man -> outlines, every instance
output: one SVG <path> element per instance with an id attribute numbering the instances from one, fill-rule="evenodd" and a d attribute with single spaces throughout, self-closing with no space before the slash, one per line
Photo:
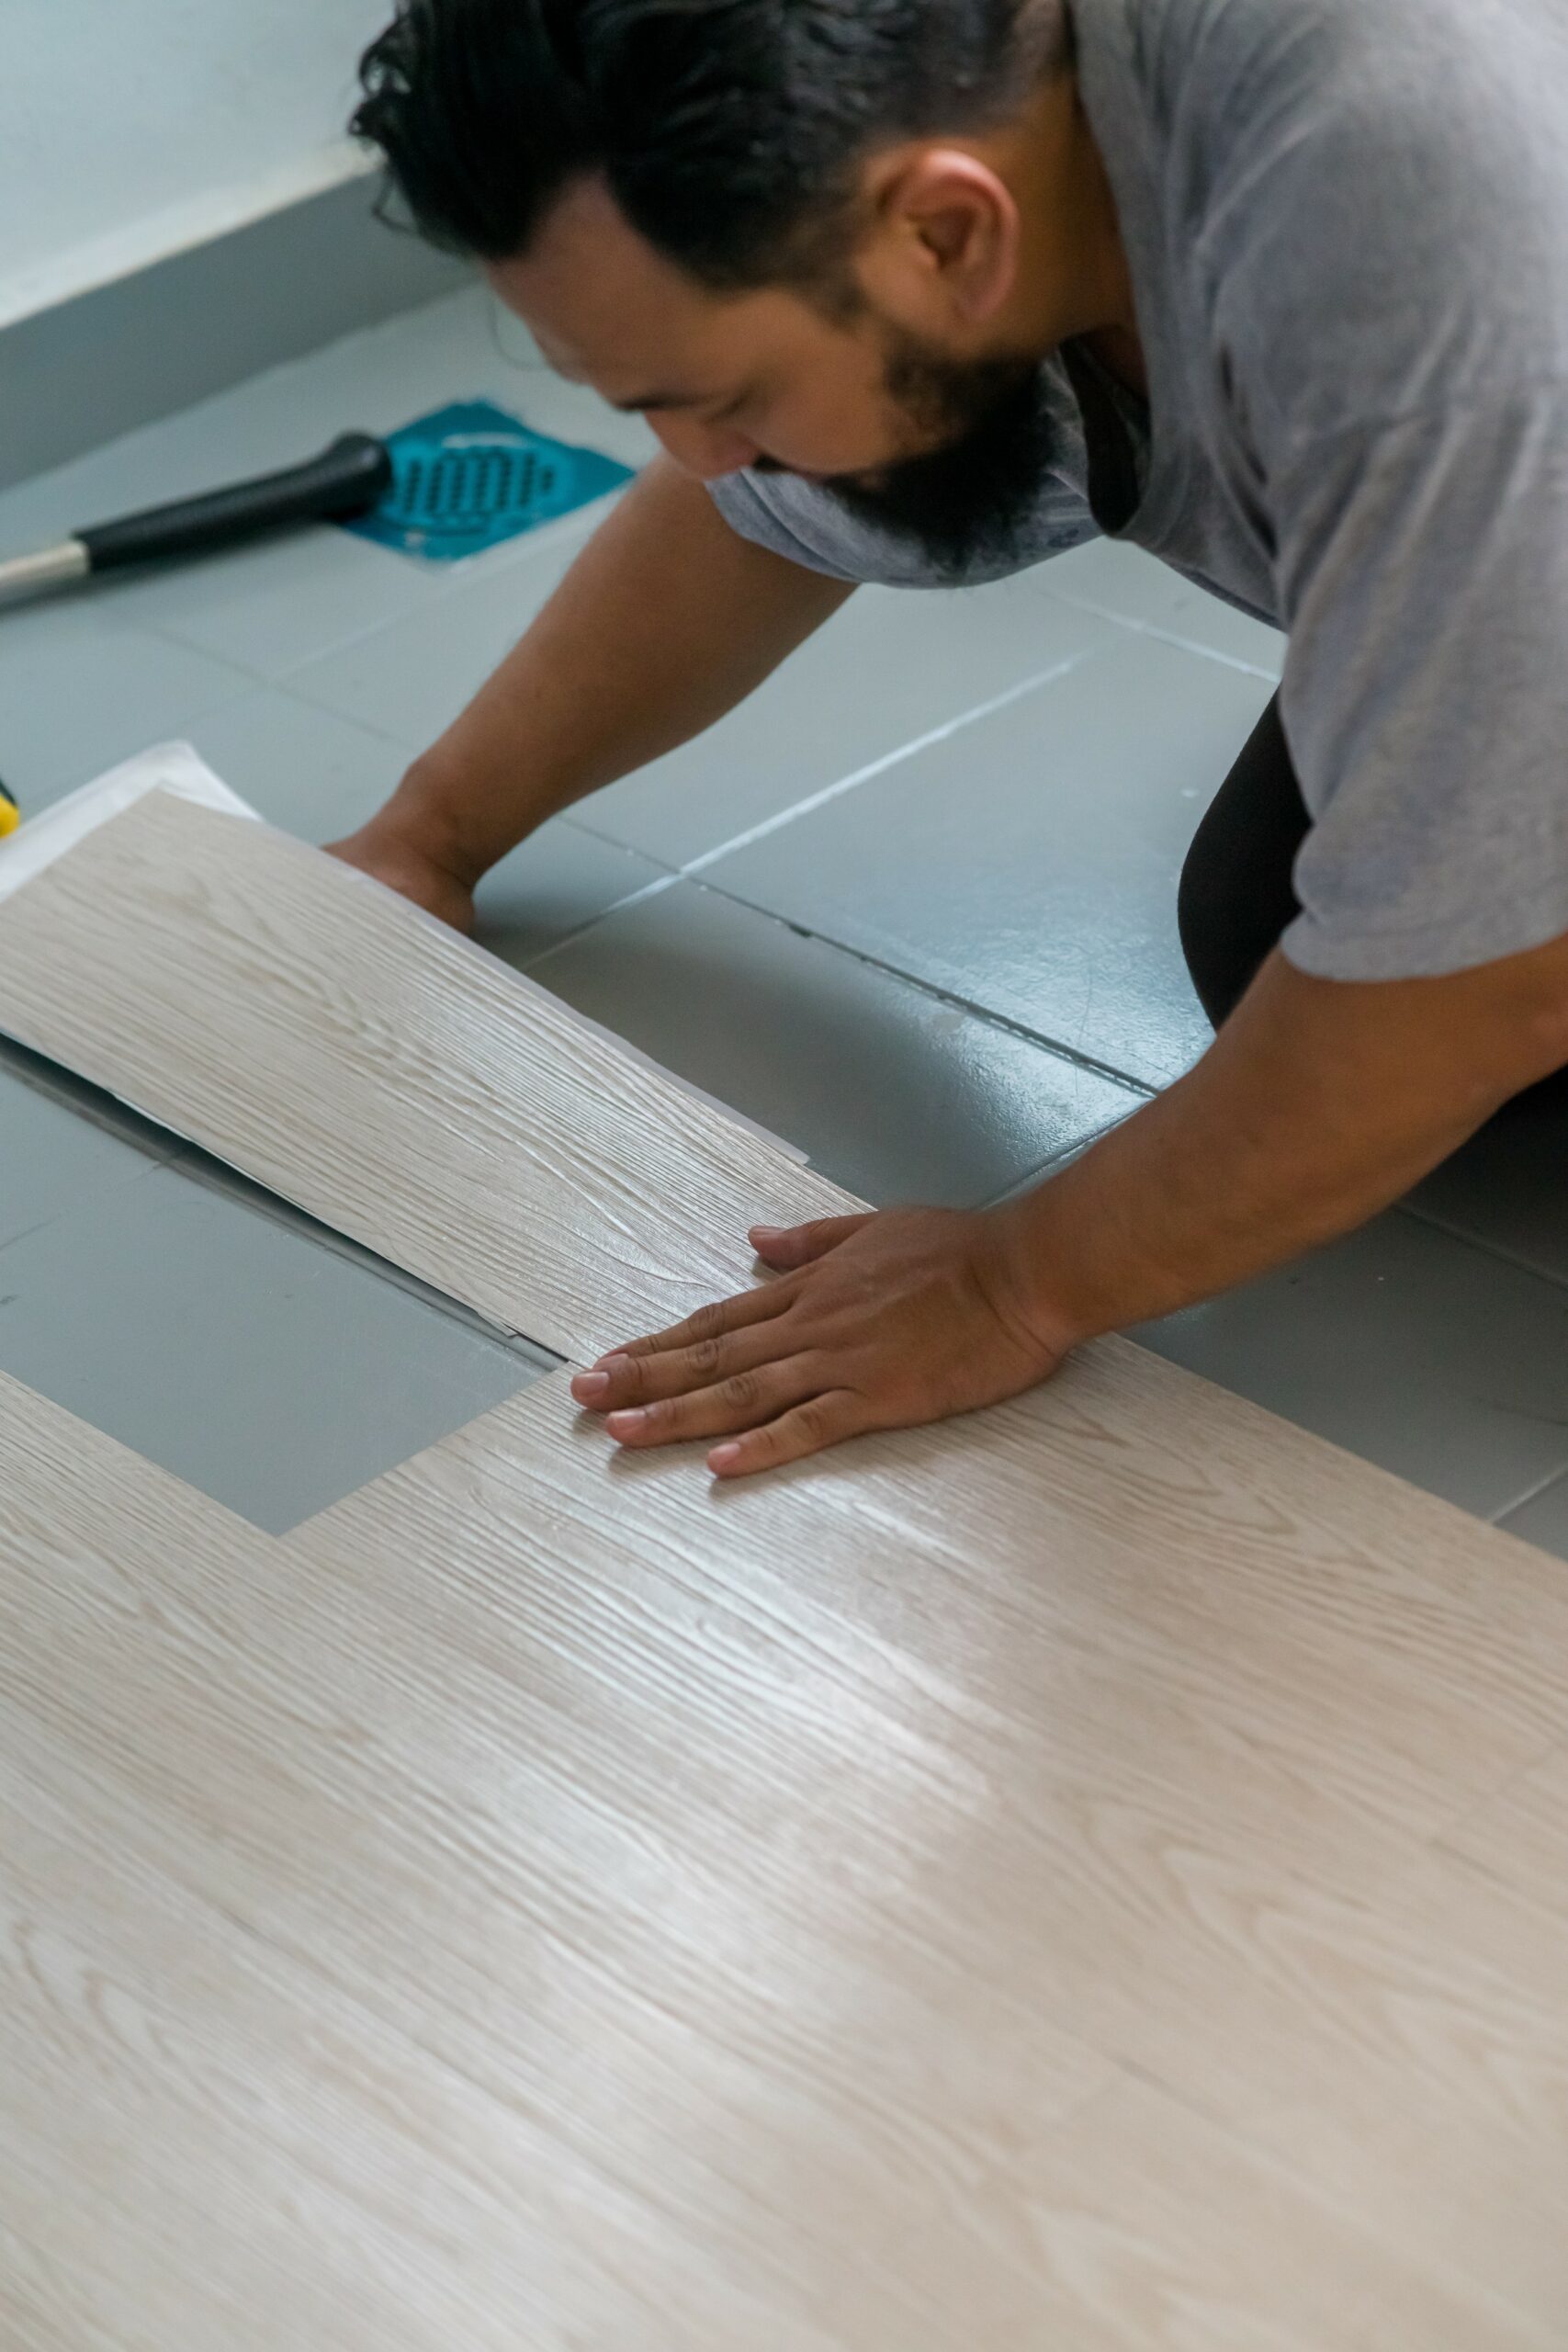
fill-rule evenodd
<path id="1" fill-rule="evenodd" d="M 704 1437 L 725 1477 L 802 1456 L 854 1433 L 977 1408 L 1046 1378 L 1083 1339 L 1199 1301 L 1354 1226 L 1397 1196 L 1505 1103 L 1568 1063 L 1568 13 L 1551 0 L 412 0 L 367 57 L 360 118 L 426 232 L 473 254 L 561 372 L 649 416 L 667 453 L 621 502 L 515 652 L 343 854 L 459 924 L 485 867 L 551 814 L 692 735 L 741 698 L 863 579 L 952 582 L 992 577 L 1103 531 L 1127 537 L 1290 633 L 1284 684 L 1201 828 L 1181 887 L 1183 944 L 1218 1037 L 1194 1070 L 1035 1193 L 983 1216 L 905 1210 L 750 1238 L 777 1280 L 609 1355 L 574 1388 L 626 1445 Z"/>

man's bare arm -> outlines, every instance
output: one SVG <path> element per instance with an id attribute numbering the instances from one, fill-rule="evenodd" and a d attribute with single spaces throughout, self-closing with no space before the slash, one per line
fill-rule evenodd
<path id="1" fill-rule="evenodd" d="M 1447 978 L 1361 985 L 1303 976 L 1276 951 L 1201 1062 L 1182 1080 L 1030 1199 L 1021 1223 L 1053 1318 L 1070 1340 L 1151 1318 L 1219 1293 L 1357 1226 L 1405 1192 L 1514 1094 L 1568 1062 L 1568 938 Z"/>
<path id="2" fill-rule="evenodd" d="M 647 469 L 590 542 L 515 649 L 441 739 L 415 763 L 385 808 L 359 832 L 333 845 L 335 852 L 460 925 L 471 917 L 471 888 L 486 869 L 551 815 L 700 732 L 744 697 L 846 599 L 849 588 L 740 538 L 720 515 L 704 486 L 661 458 Z"/>

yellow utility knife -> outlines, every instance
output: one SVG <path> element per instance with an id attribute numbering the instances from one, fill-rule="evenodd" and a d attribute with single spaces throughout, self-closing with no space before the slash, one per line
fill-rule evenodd
<path id="1" fill-rule="evenodd" d="M 0 839 L 13 832 L 21 823 L 21 813 L 14 798 L 4 785 L 0 783 Z"/>

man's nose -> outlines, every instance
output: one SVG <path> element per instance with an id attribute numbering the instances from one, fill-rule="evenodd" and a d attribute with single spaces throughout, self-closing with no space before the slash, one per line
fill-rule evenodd
<path id="1" fill-rule="evenodd" d="M 760 453 L 754 442 L 725 426 L 705 424 L 697 420 L 671 413 L 656 413 L 647 420 L 667 453 L 686 471 L 702 480 L 711 480 L 750 466 Z"/>

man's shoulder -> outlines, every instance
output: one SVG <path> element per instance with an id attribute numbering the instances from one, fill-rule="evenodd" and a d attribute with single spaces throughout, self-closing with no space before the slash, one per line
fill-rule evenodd
<path id="1" fill-rule="evenodd" d="M 1483 11 L 1461 0 L 1127 0 L 1143 24 L 1151 100 L 1168 134 L 1168 190 L 1186 259 L 1208 300 L 1214 339 L 1296 434 L 1331 431 L 1449 401 L 1488 400 L 1501 389 L 1568 367 L 1568 142 L 1562 139 L 1562 89 L 1568 85 L 1568 14 L 1556 0 L 1512 0 Z"/>

